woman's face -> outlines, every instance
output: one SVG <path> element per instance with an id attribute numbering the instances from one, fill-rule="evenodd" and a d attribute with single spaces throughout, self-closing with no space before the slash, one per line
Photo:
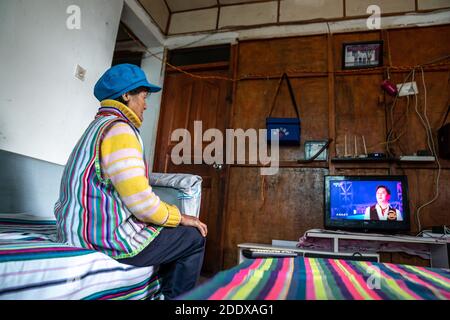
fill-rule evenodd
<path id="1" fill-rule="evenodd" d="M 145 91 L 143 91 L 137 94 L 133 95 L 132 95 L 128 93 L 123 96 L 124 100 L 127 102 L 127 106 L 138 116 L 141 121 L 143 121 L 143 114 L 147 107 L 146 100 L 149 94 L 149 92 Z"/>

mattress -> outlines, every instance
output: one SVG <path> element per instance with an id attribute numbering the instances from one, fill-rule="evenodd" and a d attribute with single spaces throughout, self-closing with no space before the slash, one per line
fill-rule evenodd
<path id="1" fill-rule="evenodd" d="M 21 214 L 0 214 L 0 300 L 7 300 L 93 300 L 160 299 L 160 283 L 153 267 L 135 267 L 123 264 L 99 252 L 74 247 L 56 242 L 56 221 Z"/>
<path id="2" fill-rule="evenodd" d="M 234 268 L 221 272 L 205 283 L 179 298 L 183 300 L 339 300 L 450 300 L 450 270 L 420 267 L 405 265 L 329 259 L 295 257 L 297 258 L 271 258 L 246 260 Z"/>

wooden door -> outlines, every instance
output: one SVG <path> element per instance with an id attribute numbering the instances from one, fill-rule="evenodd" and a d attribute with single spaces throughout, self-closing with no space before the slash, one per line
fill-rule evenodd
<path id="1" fill-rule="evenodd" d="M 225 80 L 194 78 L 183 73 L 168 72 L 166 76 L 158 130 L 154 168 L 154 172 L 177 173 L 189 173 L 201 176 L 203 180 L 202 187 L 202 201 L 200 213 L 200 218 L 208 227 L 208 232 L 205 257 L 202 271 L 205 275 L 217 273 L 222 268 L 223 260 L 223 248 L 221 240 L 225 185 L 227 167 L 223 165 L 221 170 L 205 163 L 194 164 L 194 121 L 202 121 L 202 133 L 211 128 L 217 128 L 225 135 L 225 129 L 227 125 L 229 105 L 227 101 L 227 93 L 230 89 L 230 84 Z M 171 142 L 171 133 L 177 128 L 184 128 L 190 132 L 192 141 L 191 146 L 191 164 L 175 165 L 171 160 L 171 150 L 179 141 Z M 213 71 L 191 72 L 197 75 L 205 76 L 214 75 L 227 77 L 228 70 L 217 70 Z M 202 142 L 202 151 L 207 145 L 211 142 Z"/>

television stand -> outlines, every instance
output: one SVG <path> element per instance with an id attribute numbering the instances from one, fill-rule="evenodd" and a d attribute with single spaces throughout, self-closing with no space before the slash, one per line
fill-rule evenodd
<path id="1" fill-rule="evenodd" d="M 379 234 L 361 233 L 341 231 L 335 231 L 318 229 L 314 229 L 306 232 L 304 236 L 307 238 L 319 238 L 332 240 L 332 244 L 333 252 L 337 254 L 341 252 L 339 244 L 340 240 L 350 240 L 371 241 L 384 243 L 388 242 L 401 244 L 402 243 L 427 245 L 430 255 L 431 267 L 438 268 L 449 268 L 449 259 L 447 245 L 450 244 L 450 239 L 442 239 L 419 237 L 400 235 L 387 235 Z"/>
<path id="2" fill-rule="evenodd" d="M 272 240 L 272 244 L 244 243 L 238 244 L 238 263 L 242 263 L 245 259 L 254 258 L 262 258 L 267 257 L 278 258 L 298 256 L 317 258 L 328 258 L 341 259 L 365 261 L 380 262 L 380 255 L 376 253 L 368 253 L 358 254 L 339 252 L 341 253 L 303 249 L 296 247 L 297 241 Z"/>

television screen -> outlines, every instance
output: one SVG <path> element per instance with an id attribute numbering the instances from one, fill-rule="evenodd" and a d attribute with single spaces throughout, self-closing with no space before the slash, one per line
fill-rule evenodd
<path id="1" fill-rule="evenodd" d="M 373 230 L 391 232 L 410 230 L 408 202 L 408 193 L 407 180 L 406 176 L 325 176 L 325 227 L 333 229 L 350 229 L 364 231 L 369 231 Z"/>

